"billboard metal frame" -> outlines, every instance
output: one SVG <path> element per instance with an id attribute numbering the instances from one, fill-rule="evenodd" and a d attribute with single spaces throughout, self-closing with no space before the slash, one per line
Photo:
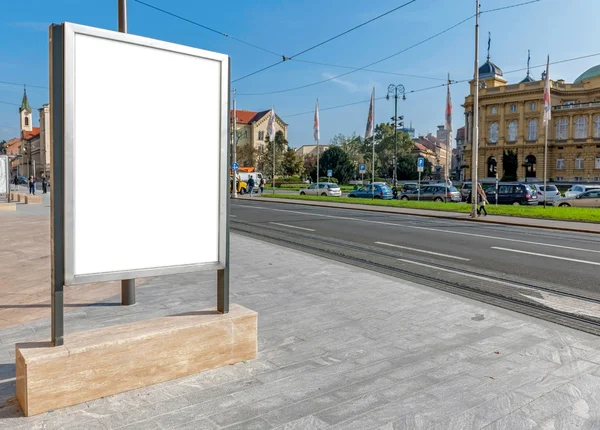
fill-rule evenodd
<path id="1" fill-rule="evenodd" d="M 4 190 L 0 190 L 0 194 L 6 194 L 6 198 L 7 202 L 10 202 L 10 191 L 11 193 L 10 186 L 11 188 L 10 180 L 9 159 L 10 158 L 6 155 L 0 155 L 0 164 L 4 164 L 4 170 L 6 177 L 5 179 L 6 183 L 6 189 Z"/>
<path id="2" fill-rule="evenodd" d="M 68 23 L 50 25 L 50 85 L 53 189 L 51 196 L 52 302 L 52 345 L 63 345 L 64 322 L 63 313 L 64 302 L 63 293 L 64 285 L 72 285 L 213 270 L 217 270 L 217 310 L 224 313 L 229 311 L 229 143 L 229 109 L 230 61 L 227 55 L 212 52 L 128 34 Z M 218 261 L 202 263 L 79 275 L 75 275 L 75 246 L 74 183 L 74 114 L 75 90 L 74 85 L 75 73 L 74 44 L 77 33 L 79 34 L 202 58 L 220 62 L 220 82 L 221 86 L 219 108 L 220 112 L 219 143 Z"/>

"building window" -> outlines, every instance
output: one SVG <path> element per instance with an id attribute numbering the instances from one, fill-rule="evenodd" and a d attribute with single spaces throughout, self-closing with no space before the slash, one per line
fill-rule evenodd
<path id="1" fill-rule="evenodd" d="M 576 118 L 575 123 L 575 138 L 578 139 L 583 139 L 587 138 L 587 131 L 588 121 L 586 117 L 582 116 Z"/>
<path id="2" fill-rule="evenodd" d="M 563 181 L 564 179 L 564 177 L 560 176 L 558 176 L 554 179 L 557 181 Z"/>
<path id="3" fill-rule="evenodd" d="M 594 138 L 600 138 L 600 116 L 597 116 L 594 120 Z"/>
<path id="4" fill-rule="evenodd" d="M 515 113 L 517 110 L 516 104 L 511 104 L 510 107 L 510 111 L 511 113 Z"/>
<path id="5" fill-rule="evenodd" d="M 580 177 L 576 176 L 575 178 L 574 176 L 574 181 L 577 182 L 581 182 L 583 181 L 583 177 Z"/>
<path id="6" fill-rule="evenodd" d="M 533 101 L 530 105 L 530 109 L 531 111 L 535 111 L 537 108 L 537 104 L 534 102 Z"/>
<path id="7" fill-rule="evenodd" d="M 498 123 L 491 123 L 489 129 L 489 139 L 490 143 L 497 143 L 498 141 L 498 134 L 499 128 Z"/>
<path id="8" fill-rule="evenodd" d="M 492 115 L 496 115 L 497 113 L 497 107 L 495 106 L 494 105 L 491 109 L 491 113 Z"/>
<path id="9" fill-rule="evenodd" d="M 29 126 L 29 121 L 28 117 L 25 117 L 24 120 L 25 126 Z"/>
<path id="10" fill-rule="evenodd" d="M 517 139 L 518 128 L 518 124 L 517 121 L 511 121 L 508 125 L 508 141 L 511 142 L 515 142 Z"/>
<path id="11" fill-rule="evenodd" d="M 556 170 L 564 170 L 565 168 L 565 160 L 563 159 L 557 159 L 556 162 Z"/>
<path id="12" fill-rule="evenodd" d="M 568 131 L 568 119 L 566 118 L 561 118 L 557 120 L 556 125 L 556 139 L 559 140 L 565 140 L 567 139 Z"/>
<path id="13" fill-rule="evenodd" d="M 600 156 L 596 156 L 595 161 L 595 169 L 600 169 Z"/>
<path id="14" fill-rule="evenodd" d="M 583 170 L 584 168 L 584 159 L 582 158 L 576 158 L 575 161 L 575 169 L 578 170 Z"/>
<path id="15" fill-rule="evenodd" d="M 537 139 L 537 135 L 538 121 L 536 120 L 530 120 L 528 123 L 528 140 L 531 141 L 536 141 Z"/>
<path id="16" fill-rule="evenodd" d="M 258 134 L 258 140 L 262 141 L 263 139 L 264 141 L 264 131 L 259 131 Z"/>

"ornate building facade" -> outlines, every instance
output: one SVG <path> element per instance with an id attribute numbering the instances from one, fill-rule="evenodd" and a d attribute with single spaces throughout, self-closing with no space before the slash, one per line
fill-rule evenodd
<path id="1" fill-rule="evenodd" d="M 480 67 L 479 72 L 482 89 L 480 89 L 478 175 L 483 180 L 497 176 L 506 180 L 537 181 L 543 180 L 545 129 L 542 122 L 543 112 L 544 75 L 539 81 L 532 78 L 528 70 L 526 77 L 518 83 L 508 84 L 500 68 L 490 61 L 489 55 L 487 62 Z M 600 182 L 600 65 L 586 71 L 572 83 L 566 83 L 562 80 L 550 81 L 551 93 L 551 120 L 548 126 L 548 145 L 547 176 L 550 181 Z M 472 160 L 474 81 L 470 82 L 470 92 L 464 103 L 466 127 L 463 163 L 470 165 Z M 471 179 L 471 167 L 464 169 L 466 180 Z"/>

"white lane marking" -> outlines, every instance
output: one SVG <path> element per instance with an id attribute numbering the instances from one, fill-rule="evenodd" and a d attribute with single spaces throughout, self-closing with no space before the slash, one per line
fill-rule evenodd
<path id="1" fill-rule="evenodd" d="M 307 228 L 302 227 L 285 224 L 282 223 L 270 222 L 270 224 L 291 228 L 303 230 L 310 231 L 314 232 L 316 230 Z"/>
<path id="2" fill-rule="evenodd" d="M 403 246 L 388 243 L 382 242 L 375 242 L 376 244 L 383 245 L 396 248 L 404 249 L 421 253 L 429 254 L 443 257 L 453 259 L 465 261 L 470 261 L 470 259 L 466 258 L 459 257 L 446 254 L 429 251 Z"/>
<path id="3" fill-rule="evenodd" d="M 504 251 L 517 253 L 530 255 L 542 257 L 562 260 L 574 262 L 587 264 L 600 266 L 600 262 L 594 262 L 583 260 L 564 257 L 550 255 L 513 249 L 509 249 L 500 247 L 490 247 L 493 249 Z"/>
<path id="4" fill-rule="evenodd" d="M 410 229 L 424 230 L 467 236 L 512 242 L 564 249 L 596 253 L 600 253 L 600 250 L 594 250 L 568 246 L 544 243 L 522 240 L 498 237 L 472 233 L 462 232 L 426 227 L 413 226 L 401 224 L 380 221 L 366 220 L 357 218 L 337 216 L 296 211 L 260 207 L 254 206 L 244 206 L 248 208 L 263 210 L 283 212 L 329 218 L 355 221 L 375 224 L 395 226 Z M 394 213 L 389 213 L 390 215 L 394 215 Z M 397 214 L 401 216 L 406 214 Z M 408 215 L 411 216 L 419 216 L 417 215 Z"/>
<path id="5" fill-rule="evenodd" d="M 230 214 L 230 217 L 235 218 L 237 218 L 237 215 Z"/>

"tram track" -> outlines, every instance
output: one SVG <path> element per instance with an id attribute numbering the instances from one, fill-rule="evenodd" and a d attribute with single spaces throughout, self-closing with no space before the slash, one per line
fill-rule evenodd
<path id="1" fill-rule="evenodd" d="M 558 285 L 542 285 L 529 283 L 492 273 L 475 272 L 464 266 L 452 266 L 422 257 L 402 255 L 399 259 L 398 252 L 301 231 L 290 231 L 271 224 L 246 222 L 236 218 L 231 220 L 231 228 L 233 232 L 337 261 L 422 285 L 490 304 L 596 335 L 600 335 L 600 296 L 591 293 L 587 296 L 580 295 Z M 549 295 L 599 308 L 598 316 L 584 315 L 549 306 L 543 303 L 543 298 Z M 423 260 L 428 264 L 422 265 Z"/>

